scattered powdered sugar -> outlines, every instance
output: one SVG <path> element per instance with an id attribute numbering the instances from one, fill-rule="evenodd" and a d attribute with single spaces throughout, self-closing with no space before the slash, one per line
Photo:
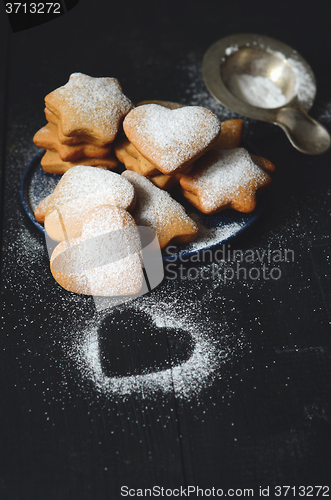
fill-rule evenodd
<path id="1" fill-rule="evenodd" d="M 233 53 L 238 51 L 239 49 L 239 48 L 238 44 L 233 44 L 235 45 L 230 46 L 225 49 L 225 55 L 228 56 L 232 55 Z"/>
<path id="2" fill-rule="evenodd" d="M 92 382 L 97 393 L 110 397 L 126 397 L 135 394 L 143 399 L 149 398 L 158 393 L 166 395 L 173 395 L 180 400 L 188 400 L 199 395 L 202 390 L 212 384 L 215 379 L 220 373 L 221 367 L 232 361 L 234 356 L 238 354 L 238 348 L 242 342 L 243 333 L 239 331 L 236 336 L 229 332 L 225 319 L 222 325 L 217 325 L 206 316 L 202 321 L 200 307 L 188 296 L 183 300 L 178 292 L 171 289 L 172 284 L 168 281 L 163 288 L 168 289 L 160 295 L 157 292 L 139 299 L 121 308 L 122 314 L 130 313 L 130 310 L 147 317 L 150 323 L 147 328 L 151 329 L 165 328 L 177 332 L 185 332 L 191 340 L 192 348 L 185 361 L 172 363 L 169 359 L 170 367 L 160 370 L 158 366 L 141 374 L 118 376 L 107 374 L 102 366 L 102 356 L 100 344 L 100 325 L 106 317 L 111 320 L 114 311 L 106 311 L 92 319 L 83 331 L 77 332 L 74 336 L 74 341 L 66 349 L 67 354 L 78 370 L 79 376 L 88 382 Z"/>
<path id="3" fill-rule="evenodd" d="M 204 224 L 203 215 L 196 213 L 190 213 L 190 217 L 194 220 L 199 228 L 199 232 L 197 237 L 193 242 L 186 244 L 184 248 L 181 246 L 176 248 L 177 255 L 184 255 L 188 253 L 194 253 L 204 249 L 210 248 L 227 240 L 235 235 L 246 226 L 247 222 L 245 220 L 220 222 L 219 224 L 211 226 L 207 226 Z M 165 250 L 166 255 L 172 255 L 172 247 L 170 247 L 168 251 Z"/>
<path id="4" fill-rule="evenodd" d="M 143 156 L 157 166 L 160 171 L 166 174 L 171 173 L 200 153 L 217 137 L 220 131 L 220 122 L 216 115 L 209 110 L 200 106 L 191 106 L 172 110 L 155 104 L 148 104 L 137 107 L 126 116 L 123 125 L 124 130 L 128 138 Z"/>
<path id="5" fill-rule="evenodd" d="M 324 103 L 324 104 L 320 109 L 318 117 L 318 120 L 327 124 L 330 124 L 331 122 L 331 100 L 328 102 Z"/>
<path id="6" fill-rule="evenodd" d="M 278 85 L 269 78 L 260 75 L 255 76 L 248 74 L 240 74 L 234 73 L 230 79 L 230 86 L 233 94 L 241 100 L 251 105 L 263 108 L 275 108 L 283 106 L 287 101 L 287 99 Z"/>
<path id="7" fill-rule="evenodd" d="M 42 260 L 45 253 L 45 246 L 42 241 L 31 233 L 22 223 L 17 227 L 13 231 L 14 238 L 10 238 L 9 242 L 4 241 L 4 269 L 6 269 L 6 264 L 7 260 L 14 259 L 17 267 L 23 270 L 28 261 L 31 264 L 38 263 Z M 8 278 L 10 282 L 10 277 L 8 277 Z"/>

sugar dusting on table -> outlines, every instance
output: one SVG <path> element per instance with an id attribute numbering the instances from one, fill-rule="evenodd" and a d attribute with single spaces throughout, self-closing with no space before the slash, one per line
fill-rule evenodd
<path id="1" fill-rule="evenodd" d="M 100 325 L 105 317 L 111 317 L 114 311 L 110 310 L 106 311 L 92 319 L 87 325 L 84 331 L 74 333 L 74 342 L 67 348 L 68 355 L 78 370 L 79 375 L 86 381 L 92 381 L 96 392 L 111 397 L 117 396 L 126 397 L 135 394 L 143 398 L 149 398 L 158 393 L 166 395 L 173 395 L 180 400 L 188 400 L 199 395 L 202 390 L 212 384 L 216 377 L 220 375 L 220 371 L 226 363 L 231 362 L 235 356 L 240 355 L 238 348 L 243 340 L 243 332 L 230 332 L 225 320 L 223 324 L 219 325 L 210 320 L 207 315 L 202 319 L 201 313 L 202 305 L 197 305 L 193 297 L 182 297 L 178 290 L 172 288 L 172 284 L 169 280 L 164 284 L 162 292 L 158 291 L 121 307 L 122 315 L 129 314 L 131 310 L 148 316 L 152 327 L 161 328 L 166 328 L 177 331 L 184 331 L 190 336 L 193 346 L 193 350 L 187 360 L 165 369 L 161 370 L 156 366 L 154 371 L 137 375 L 119 376 L 108 376 L 102 368 L 100 346 L 99 331 Z"/>
<path id="2" fill-rule="evenodd" d="M 85 396 L 90 394 L 93 400 L 97 394 L 124 399 L 124 395 L 137 394 L 144 398 L 153 398 L 159 392 L 166 394 L 172 390 L 183 400 L 196 397 L 218 378 L 226 379 L 234 373 L 233 363 L 240 358 L 249 346 L 249 324 L 244 333 L 233 324 L 229 325 L 225 318 L 216 325 L 209 321 L 208 312 L 215 304 L 216 297 L 215 290 L 222 286 L 219 280 L 207 281 L 198 280 L 192 283 L 189 298 L 179 282 L 177 290 L 168 280 L 150 295 L 121 307 L 124 314 L 132 309 L 148 314 L 152 325 L 186 329 L 195 344 L 195 359 L 198 364 L 199 379 L 194 374 L 195 367 L 185 362 L 175 368 L 173 386 L 168 373 L 163 381 L 156 371 L 147 381 L 141 380 L 136 384 L 131 379 L 123 380 L 123 391 L 118 380 L 114 385 L 100 370 L 100 364 L 93 365 L 99 354 L 97 329 L 103 316 L 93 315 L 86 298 L 64 292 L 52 281 L 47 270 L 46 250 L 41 236 L 33 231 L 28 220 L 23 219 L 24 214 L 17 210 L 19 182 L 25 166 L 36 152 L 31 140 L 31 134 L 16 124 L 11 134 L 12 143 L 19 141 L 21 147 L 8 155 L 8 162 L 12 167 L 7 174 L 6 235 L 4 241 L 4 290 L 9 292 L 23 305 L 31 302 L 31 290 L 34 290 L 34 301 L 46 300 L 48 304 L 55 303 L 56 309 L 48 308 L 45 318 L 25 314 L 24 307 L 19 313 L 14 326 L 22 330 L 22 355 L 32 359 L 31 345 L 36 355 L 43 355 L 46 351 L 31 325 L 32 321 L 44 339 L 48 335 L 47 354 L 53 361 L 58 354 L 57 348 L 61 347 L 62 359 L 56 359 L 56 366 L 63 376 L 63 394 L 69 393 L 67 381 L 70 376 L 75 393 L 68 394 L 71 399 L 81 389 Z M 278 207 L 274 216 L 270 215 L 270 227 L 258 242 L 260 249 L 272 244 L 278 248 L 291 247 L 292 239 L 314 238 L 314 228 L 320 224 L 320 215 L 311 204 L 298 205 L 298 213 L 288 214 L 287 206 Z M 194 54 L 185 61 L 189 82 L 183 101 L 187 100 L 187 104 L 200 104 L 216 111 L 222 120 L 237 116 L 220 106 L 208 93 L 203 83 L 198 58 Z M 192 245 L 196 251 L 203 247 L 206 233 L 210 243 L 218 239 L 218 233 L 223 231 L 222 227 L 210 229 L 206 227 Z M 249 295 L 249 288 L 263 286 L 259 281 L 228 283 L 227 288 L 235 286 L 245 305 Z M 310 234 L 300 223 L 300 210 L 307 210 L 310 215 Z M 223 293 L 217 293 L 218 301 L 223 300 L 223 309 L 234 306 Z M 331 123 L 331 104 L 322 112 L 326 122 Z M 197 286 L 203 290 L 204 304 L 197 303 L 196 296 Z M 60 316 L 61 308 L 71 309 L 71 315 L 66 319 Z M 43 375 L 44 391 L 55 383 Z M 239 317 L 242 305 L 239 300 L 236 304 Z M 25 384 L 35 390 L 33 383 L 26 380 Z M 92 382 L 87 390 L 82 381 Z M 250 121 L 249 131 L 254 130 L 254 122 Z M 23 286 L 27 279 L 30 283 L 28 290 Z M 53 317 L 53 330 L 49 326 L 49 322 Z M 200 265 L 199 270 L 207 269 L 207 265 Z M 194 220 L 200 220 L 200 215 L 196 215 Z M 9 319 L 12 313 L 6 310 Z M 32 302 L 30 312 L 34 311 Z M 105 311 L 101 314 L 113 314 Z M 86 324 L 81 328 L 82 320 Z M 143 392 L 147 386 L 149 392 Z M 319 198 L 322 193 L 315 193 Z M 235 224 L 240 229 L 241 223 Z"/>
<path id="3" fill-rule="evenodd" d="M 219 244 L 220 241 L 225 241 L 231 237 L 245 227 L 246 222 L 242 220 L 228 222 L 224 226 L 221 222 L 219 225 L 211 226 L 206 226 L 205 221 L 205 217 L 196 212 L 189 215 L 196 223 L 199 228 L 199 232 L 197 238 L 192 242 L 183 246 L 177 248 L 178 255 L 184 255 L 187 253 L 192 253 L 197 252 L 203 249 L 209 248 Z"/>

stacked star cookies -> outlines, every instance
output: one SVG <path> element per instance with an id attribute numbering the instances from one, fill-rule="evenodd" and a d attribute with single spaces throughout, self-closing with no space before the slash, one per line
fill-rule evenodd
<path id="1" fill-rule="evenodd" d="M 45 172 L 57 174 L 62 174 L 75 165 L 82 165 L 95 166 L 110 169 L 114 168 L 118 165 L 118 161 L 112 151 L 112 145 L 117 135 L 123 119 L 133 106 L 130 100 L 124 95 L 117 79 L 113 78 L 95 78 L 79 73 L 73 73 L 67 84 L 53 91 L 45 97 L 45 113 L 48 124 L 36 133 L 33 140 L 37 146 L 47 150 L 40 163 Z"/>

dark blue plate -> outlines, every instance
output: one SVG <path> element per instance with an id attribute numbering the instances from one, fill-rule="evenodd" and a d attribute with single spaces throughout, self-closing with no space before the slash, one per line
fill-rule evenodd
<path id="1" fill-rule="evenodd" d="M 185 208 L 189 216 L 196 221 L 200 230 L 198 238 L 192 243 L 180 245 L 170 245 L 164 252 L 164 259 L 170 259 L 177 255 L 186 256 L 222 244 L 248 228 L 259 216 L 262 212 L 264 208 L 266 200 L 266 193 L 259 197 L 257 207 L 253 212 L 246 214 L 240 213 L 234 210 L 225 210 L 212 215 L 201 214 L 181 196 L 174 192 L 173 195 Z M 25 211 L 32 223 L 44 234 L 44 226 L 35 220 L 34 211 L 40 201 L 52 192 L 62 176 L 44 172 L 40 164 L 44 151 L 40 151 L 32 160 L 27 167 L 22 177 L 20 194 L 22 203 Z"/>

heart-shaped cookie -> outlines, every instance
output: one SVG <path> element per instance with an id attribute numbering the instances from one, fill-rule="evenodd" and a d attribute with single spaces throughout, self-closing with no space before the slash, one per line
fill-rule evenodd
<path id="1" fill-rule="evenodd" d="M 197 106 L 189 106 L 176 109 L 169 109 L 156 104 L 145 104 L 130 111 L 124 120 L 123 127 L 127 138 L 146 159 L 153 164 L 164 174 L 170 174 L 183 169 L 195 160 L 211 147 L 219 135 L 221 126 L 217 116 L 205 108 Z"/>
<path id="2" fill-rule="evenodd" d="M 56 241 L 60 241 L 81 235 L 83 219 L 91 210 L 101 205 L 111 205 L 130 210 L 134 207 L 135 201 L 135 194 L 134 189 L 131 183 L 120 175 L 116 173 L 92 167 L 79 165 L 71 168 L 63 175 L 48 202 L 45 217 L 45 229 L 50 238 Z"/>
<path id="3" fill-rule="evenodd" d="M 104 205 L 96 208 L 87 215 L 83 221 L 81 236 L 63 241 L 55 247 L 50 260 L 50 267 L 54 278 L 64 289 L 75 293 L 97 296 L 112 296 L 133 295 L 140 292 L 143 282 L 143 274 L 140 255 L 141 247 L 139 231 L 131 215 L 121 208 Z"/>

